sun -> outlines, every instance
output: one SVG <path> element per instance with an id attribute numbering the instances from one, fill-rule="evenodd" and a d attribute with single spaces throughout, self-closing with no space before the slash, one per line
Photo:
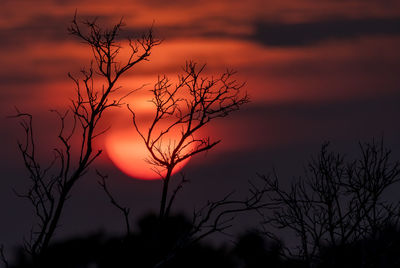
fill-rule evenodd
<path id="1" fill-rule="evenodd" d="M 118 130 L 108 134 L 105 141 L 105 146 L 107 154 L 116 167 L 126 174 L 136 179 L 147 180 L 152 180 L 161 179 L 166 173 L 166 171 L 148 162 L 150 158 L 150 154 L 148 151 L 141 138 L 135 130 Z M 177 165 L 173 171 L 174 174 L 183 168 L 189 160 L 188 158 Z M 175 139 L 179 138 L 175 135 Z M 179 136 L 179 133 L 175 134 Z"/>

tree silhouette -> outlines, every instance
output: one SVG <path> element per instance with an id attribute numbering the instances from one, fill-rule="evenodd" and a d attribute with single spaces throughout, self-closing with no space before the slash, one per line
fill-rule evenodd
<path id="1" fill-rule="evenodd" d="M 152 102 L 155 109 L 154 116 L 149 126 L 144 128 L 140 126 L 134 110 L 128 107 L 132 114 L 133 125 L 144 143 L 150 155 L 147 161 L 154 166 L 154 171 L 160 175 L 163 185 L 161 196 L 159 216 L 159 227 L 161 233 L 169 231 L 164 222 L 169 216 L 172 205 L 178 192 L 187 181 L 183 174 L 181 180 L 176 189 L 170 194 L 169 187 L 173 172 L 179 164 L 195 155 L 209 150 L 218 144 L 220 140 L 212 141 L 210 137 L 200 137 L 199 132 L 209 123 L 215 119 L 225 117 L 237 110 L 249 101 L 248 94 L 242 91 L 244 84 L 239 82 L 234 78 L 235 72 L 228 70 L 216 77 L 208 77 L 204 75 L 205 65 L 200 66 L 194 62 L 190 61 L 183 68 L 183 74 L 179 75 L 177 81 L 174 85 L 167 76 L 160 76 L 151 91 L 153 95 Z M 216 232 L 222 232 L 231 226 L 235 214 L 253 210 L 266 205 L 261 203 L 264 191 L 251 186 L 252 190 L 246 199 L 233 199 L 231 193 L 216 201 L 208 201 L 206 205 L 193 212 L 191 227 L 160 261 L 153 267 L 164 267 L 172 262 L 176 255 L 190 247 L 206 237 Z M 174 137 L 173 132 L 178 133 Z"/>
<path id="2" fill-rule="evenodd" d="M 155 114 L 150 126 L 146 130 L 142 130 L 137 121 L 135 112 L 128 106 L 132 114 L 133 124 L 143 141 L 150 155 L 148 161 L 155 166 L 163 181 L 163 187 L 161 197 L 159 217 L 161 219 L 168 215 L 177 191 L 168 199 L 168 189 L 172 174 L 177 165 L 196 154 L 209 150 L 218 144 L 221 140 L 211 141 L 210 137 L 198 137 L 198 132 L 211 121 L 217 118 L 225 117 L 249 101 L 247 94 L 241 92 L 243 84 L 238 82 L 233 78 L 234 72 L 229 70 L 216 78 L 203 76 L 205 65 L 199 66 L 193 62 L 187 62 L 183 70 L 183 74 L 178 77 L 178 81 L 174 86 L 166 76 L 160 76 L 152 91 L 153 95 L 152 102 L 155 108 Z M 179 130 L 179 137 L 175 140 L 167 136 L 174 130 Z M 167 123 L 162 128 L 158 129 L 162 123 Z M 180 189 L 185 180 L 183 180 L 178 189 Z M 161 171 L 165 171 L 165 175 L 162 175 Z"/>
<path id="3" fill-rule="evenodd" d="M 119 54 L 123 44 L 118 41 L 118 37 L 124 22 L 119 22 L 110 29 L 103 29 L 95 20 L 77 21 L 76 13 L 69 29 L 69 33 L 82 41 L 89 46 L 92 52 L 93 59 L 89 68 L 82 69 L 80 78 L 69 74 L 75 85 L 75 97 L 71 102 L 70 108 L 64 113 L 54 111 L 58 116 L 60 123 L 58 139 L 61 145 L 54 148 L 54 159 L 49 163 L 40 163 L 37 157 L 37 147 L 35 142 L 32 118 L 30 114 L 18 112 L 17 116 L 25 132 L 25 141 L 18 144 L 30 179 L 30 186 L 26 193 L 18 195 L 28 199 L 33 206 L 39 222 L 33 226 L 30 239 L 25 242 L 25 248 L 33 258 L 41 257 L 46 251 L 57 227 L 66 201 L 73 187 L 85 174 L 90 166 L 100 155 L 102 151 L 94 148 L 93 141 L 108 129 L 99 129 L 99 124 L 105 111 L 111 108 L 122 106 L 124 97 L 117 93 L 119 78 L 138 63 L 148 60 L 152 49 L 161 42 L 154 38 L 151 29 L 145 35 L 135 40 L 129 40 L 130 53 L 126 60 Z M 98 80 L 104 82 L 100 87 L 96 86 Z M 78 156 L 73 155 L 76 151 Z M 133 93 L 132 89 L 128 94 Z"/>
<path id="4" fill-rule="evenodd" d="M 299 240 L 299 246 L 294 250 L 286 248 L 286 252 L 290 256 L 298 257 L 308 264 L 315 263 L 322 249 L 326 247 L 338 247 L 352 244 L 363 239 L 375 239 L 379 232 L 387 226 L 393 224 L 397 226 L 399 219 L 399 203 L 394 203 L 385 199 L 385 192 L 400 180 L 400 162 L 390 160 L 391 151 L 383 146 L 383 142 L 379 143 L 373 142 L 360 145 L 361 157 L 353 161 L 346 161 L 344 156 L 328 151 L 328 144 L 323 145 L 318 157 L 309 162 L 306 176 L 291 183 L 288 191 L 280 186 L 278 177 L 275 173 L 270 176 L 260 176 L 267 184 L 267 195 L 275 207 L 264 213 L 266 234 L 271 237 L 276 237 L 269 228 L 292 230 Z"/>

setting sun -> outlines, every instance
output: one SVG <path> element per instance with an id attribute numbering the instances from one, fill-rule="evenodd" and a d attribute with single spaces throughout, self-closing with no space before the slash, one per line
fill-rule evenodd
<path id="1" fill-rule="evenodd" d="M 142 140 L 135 130 L 131 129 L 132 130 L 126 130 L 116 131 L 108 135 L 106 139 L 105 145 L 107 153 L 112 162 L 122 171 L 126 174 L 136 179 L 149 180 L 162 179 L 161 176 L 165 176 L 166 171 L 162 168 L 149 163 L 150 155 Z M 181 170 L 187 163 L 190 160 L 188 159 L 177 165 L 172 174 L 174 174 Z M 171 138 L 171 143 L 175 140 L 172 136 Z"/>

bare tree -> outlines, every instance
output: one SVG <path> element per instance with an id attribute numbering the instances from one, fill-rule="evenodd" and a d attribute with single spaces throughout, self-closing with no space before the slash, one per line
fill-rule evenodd
<path id="1" fill-rule="evenodd" d="M 266 234 L 271 237 L 276 238 L 269 227 L 293 231 L 299 239 L 299 246 L 294 250 L 286 248 L 288 255 L 302 258 L 309 266 L 325 246 L 334 246 L 350 244 L 361 239 L 371 238 L 377 235 L 386 225 L 397 224 L 399 217 L 399 204 L 391 202 L 385 199 L 385 191 L 400 180 L 400 162 L 391 162 L 390 157 L 391 152 L 380 143 L 373 143 L 360 144 L 361 157 L 354 161 L 346 161 L 344 156 L 328 151 L 328 144 L 323 145 L 318 157 L 309 162 L 307 172 L 305 177 L 292 182 L 288 190 L 280 186 L 279 179 L 276 173 L 269 176 L 261 176 L 267 184 L 267 195 L 270 201 L 275 204 L 273 208 L 264 212 Z"/>
<path id="2" fill-rule="evenodd" d="M 75 15 L 68 32 L 90 46 L 93 57 L 93 61 L 88 69 L 82 69 L 80 78 L 69 74 L 75 85 L 75 98 L 71 101 L 71 105 L 65 113 L 54 111 L 58 116 L 60 123 L 58 138 L 60 146 L 54 148 L 54 159 L 49 163 L 41 163 L 37 157 L 37 147 L 35 141 L 31 114 L 18 112 L 17 116 L 25 132 L 25 142 L 19 142 L 19 149 L 30 177 L 30 186 L 27 192 L 19 195 L 28 199 L 34 207 L 38 223 L 33 226 L 30 239 L 24 242 L 27 251 L 34 259 L 44 254 L 58 226 L 64 206 L 74 185 L 84 176 L 90 166 L 100 155 L 103 151 L 94 149 L 93 141 L 108 129 L 99 129 L 99 124 L 105 111 L 111 108 L 121 106 L 126 95 L 122 96 L 117 92 L 119 88 L 117 84 L 119 78 L 138 63 L 148 60 L 152 49 L 161 42 L 154 38 L 151 29 L 140 38 L 128 41 L 130 52 L 128 57 L 123 59 L 119 54 L 123 43 L 118 41 L 118 36 L 123 26 L 122 20 L 110 29 L 103 29 L 95 20 L 78 22 Z M 101 86 L 97 87 L 95 81 L 104 81 Z"/>
<path id="3" fill-rule="evenodd" d="M 178 81 L 174 86 L 166 76 L 160 76 L 152 91 L 153 95 L 152 102 L 155 108 L 155 114 L 150 126 L 142 131 L 137 121 L 135 112 L 128 106 L 132 114 L 133 124 L 143 141 L 150 155 L 148 161 L 155 166 L 162 177 L 163 183 L 159 215 L 161 219 L 168 215 L 171 203 L 176 195 L 174 193 L 168 202 L 168 189 L 173 171 L 179 163 L 199 153 L 209 150 L 218 144 L 221 140 L 211 141 L 210 137 L 200 138 L 196 135 L 202 128 L 214 119 L 227 116 L 232 112 L 238 110 L 241 106 L 249 101 L 247 94 L 241 91 L 243 84 L 236 81 L 233 76 L 235 72 L 228 70 L 217 78 L 203 76 L 205 65 L 199 66 L 193 62 L 187 62 L 183 70 L 183 74 L 178 77 Z M 179 137 L 175 140 L 167 137 L 174 130 L 179 130 Z M 159 130 L 161 123 L 168 124 Z M 165 176 L 161 172 L 165 170 Z"/>

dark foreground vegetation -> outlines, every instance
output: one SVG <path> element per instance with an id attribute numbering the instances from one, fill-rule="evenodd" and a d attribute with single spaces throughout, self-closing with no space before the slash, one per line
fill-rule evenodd
<path id="1" fill-rule="evenodd" d="M 42 260 L 35 263 L 31 262 L 22 249 L 19 253 L 17 265 L 9 267 L 57 267 L 61 268 L 84 267 L 90 268 L 95 267 L 103 268 L 120 267 L 204 267 L 233 268 L 238 267 L 309 267 L 305 261 L 294 257 L 285 256 L 282 245 L 268 239 L 257 231 L 249 231 L 239 236 L 234 244 L 216 247 L 206 243 L 196 243 L 178 251 L 168 260 L 169 254 L 176 249 L 176 246 L 190 228 L 190 221 L 180 215 L 170 217 L 167 224 L 168 232 L 162 233 L 159 228 L 157 216 L 149 215 L 140 220 L 138 232 L 126 237 L 109 237 L 100 233 L 56 243 L 51 246 Z M 375 238 L 363 239 L 345 245 L 324 247 L 313 267 L 399 267 L 400 261 L 400 233 L 398 229 L 389 226 L 379 232 Z"/>

